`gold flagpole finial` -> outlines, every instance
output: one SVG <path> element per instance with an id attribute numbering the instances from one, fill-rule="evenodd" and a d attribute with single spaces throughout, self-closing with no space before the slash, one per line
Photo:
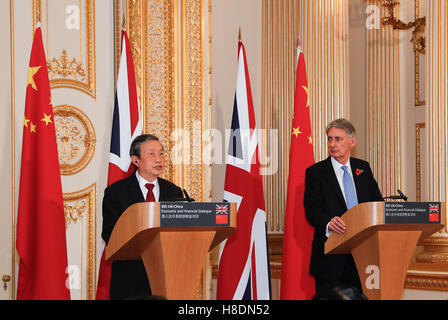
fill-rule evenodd
<path id="1" fill-rule="evenodd" d="M 34 32 L 37 28 L 41 27 L 41 13 L 39 10 L 36 15 L 36 23 L 34 27 Z"/>
<path id="2" fill-rule="evenodd" d="M 297 47 L 300 49 L 302 49 L 301 44 L 300 34 L 297 39 Z"/>
<path id="3" fill-rule="evenodd" d="M 123 13 L 122 25 L 122 29 L 126 30 L 126 21 L 125 16 Z"/>
<path id="4" fill-rule="evenodd" d="M 241 27 L 239 27 L 239 29 L 238 40 L 241 41 Z"/>

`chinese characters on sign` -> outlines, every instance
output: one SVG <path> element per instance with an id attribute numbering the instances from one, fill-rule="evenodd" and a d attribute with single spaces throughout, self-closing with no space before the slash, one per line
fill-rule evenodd
<path id="1" fill-rule="evenodd" d="M 385 202 L 385 224 L 416 224 L 441 223 L 440 216 L 441 202 L 430 202 L 432 203 L 425 202 Z"/>
<path id="2" fill-rule="evenodd" d="M 160 207 L 161 227 L 196 227 L 219 226 L 229 226 L 230 204 L 228 203 L 217 203 L 181 202 L 175 203 L 169 202 L 171 203 L 161 203 Z"/>

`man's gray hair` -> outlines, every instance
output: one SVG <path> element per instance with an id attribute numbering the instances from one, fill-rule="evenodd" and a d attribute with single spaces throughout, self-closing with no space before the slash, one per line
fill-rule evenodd
<path id="1" fill-rule="evenodd" d="M 141 149 L 141 145 L 149 141 L 159 141 L 159 137 L 149 134 L 144 134 L 135 138 L 131 144 L 130 149 L 130 156 L 136 156 L 140 159 Z"/>
<path id="2" fill-rule="evenodd" d="M 354 127 L 351 122 L 343 118 L 339 118 L 341 119 L 337 119 L 329 123 L 326 128 L 326 134 L 328 135 L 329 130 L 334 127 L 342 129 L 346 132 L 349 137 L 353 137 L 356 136 L 356 131 Z"/>

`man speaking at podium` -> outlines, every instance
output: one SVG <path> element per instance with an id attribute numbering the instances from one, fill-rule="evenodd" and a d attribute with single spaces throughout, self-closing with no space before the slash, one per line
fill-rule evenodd
<path id="1" fill-rule="evenodd" d="M 145 134 L 135 138 L 130 147 L 130 155 L 133 163 L 137 168 L 133 174 L 127 178 L 118 181 L 112 184 L 105 189 L 103 201 L 103 222 L 102 237 L 107 244 L 115 225 L 122 213 L 130 206 L 138 202 L 153 201 L 171 201 L 182 198 L 183 194 L 181 188 L 170 182 L 159 177 L 163 172 L 165 168 L 165 153 L 162 145 L 156 136 Z M 137 261 L 114 261 L 112 265 L 112 272 L 110 284 L 110 299 L 124 299 L 152 294 L 144 265 L 142 261 Z"/>
<path id="2" fill-rule="evenodd" d="M 316 294 L 337 283 L 357 287 L 362 293 L 362 288 L 354 260 L 351 254 L 341 255 L 324 255 L 325 242 L 332 231 L 342 235 L 346 230 L 346 226 L 340 216 L 358 203 L 374 201 L 384 201 L 368 162 L 350 157 L 351 150 L 356 144 L 356 134 L 355 129 L 349 121 L 344 119 L 336 119 L 326 127 L 327 141 L 327 147 L 330 157 L 309 167 L 306 171 L 305 180 L 304 205 L 306 218 L 315 229 L 312 246 L 310 266 L 310 272 L 315 278 Z"/>

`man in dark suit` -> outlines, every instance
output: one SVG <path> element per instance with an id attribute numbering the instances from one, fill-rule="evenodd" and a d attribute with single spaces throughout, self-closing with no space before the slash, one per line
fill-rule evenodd
<path id="1" fill-rule="evenodd" d="M 368 162 L 350 157 L 350 152 L 356 144 L 355 130 L 352 124 L 344 119 L 339 119 L 330 123 L 326 128 L 327 138 L 327 146 L 330 157 L 309 167 L 306 171 L 304 200 L 305 214 L 308 221 L 315 229 L 312 246 L 310 266 L 310 274 L 314 276 L 317 293 L 337 283 L 354 286 L 363 291 L 352 255 L 324 255 L 324 244 L 332 231 L 342 235 L 346 230 L 346 225 L 340 216 L 358 203 L 374 201 L 384 201 Z"/>
<path id="2" fill-rule="evenodd" d="M 158 176 L 163 173 L 165 166 L 165 158 L 164 149 L 158 138 L 152 135 L 141 135 L 132 142 L 130 149 L 130 155 L 133 163 L 138 169 L 129 177 L 118 181 L 112 184 L 105 189 L 103 201 L 103 222 L 102 237 L 107 244 L 114 227 L 123 212 L 130 206 L 138 202 L 153 201 L 172 201 L 183 197 L 182 190 L 174 184 Z M 110 286 L 110 299 L 125 299 L 152 294 L 144 265 L 142 261 L 114 261 L 112 265 L 112 272 Z"/>

